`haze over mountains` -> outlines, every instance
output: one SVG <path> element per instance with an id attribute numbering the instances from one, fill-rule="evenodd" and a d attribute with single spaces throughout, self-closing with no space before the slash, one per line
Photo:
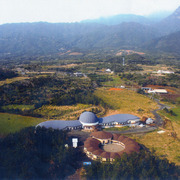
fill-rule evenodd
<path id="1" fill-rule="evenodd" d="M 180 6 L 176 11 L 167 17 L 157 22 L 154 22 L 146 17 L 134 15 L 119 15 L 112 17 L 93 20 L 89 21 L 89 20 L 78 23 L 47 23 L 43 22 L 35 23 L 28 23 L 6 24 L 0 26 L 0 56 L 29 55 L 41 55 L 58 54 L 65 50 L 77 49 L 81 51 L 100 49 L 110 50 L 129 49 L 153 52 L 162 52 L 180 54 Z"/>

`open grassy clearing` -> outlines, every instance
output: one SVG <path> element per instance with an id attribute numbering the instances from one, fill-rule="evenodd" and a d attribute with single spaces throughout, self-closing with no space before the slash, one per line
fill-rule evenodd
<path id="1" fill-rule="evenodd" d="M 143 71 L 140 72 L 142 73 L 152 73 L 153 71 L 164 70 L 169 70 L 169 67 L 165 65 L 159 64 L 154 66 L 146 65 L 137 65 L 141 67 L 142 67 Z"/>
<path id="2" fill-rule="evenodd" d="M 176 115 L 171 115 L 171 114 L 166 112 L 163 110 L 159 111 L 159 114 L 171 120 L 172 121 L 176 122 L 176 123 L 180 124 L 180 106 L 176 106 L 178 107 L 171 109 L 175 114 Z"/>
<path id="3" fill-rule="evenodd" d="M 151 132 L 147 134 L 139 136 L 134 135 L 130 136 L 135 139 L 136 139 L 137 142 L 144 145 L 149 149 L 152 151 L 153 149 L 156 151 L 156 155 L 163 157 L 165 157 L 171 162 L 173 162 L 177 164 L 175 165 L 180 165 L 180 141 L 169 135 L 169 131 L 166 131 L 166 132 L 162 134 L 158 134 L 156 130 L 155 132 Z M 180 125 L 176 124 L 176 126 L 179 130 L 180 129 Z"/>
<path id="4" fill-rule="evenodd" d="M 105 85 L 103 86 L 116 87 L 121 87 L 119 86 L 124 85 L 124 83 L 120 78 L 119 76 L 115 75 L 109 75 L 109 78 L 110 80 L 101 84 Z"/>
<path id="5" fill-rule="evenodd" d="M 102 99 L 103 99 L 103 101 L 111 107 L 109 111 L 106 115 L 121 113 L 127 113 L 136 115 L 140 117 L 145 116 L 152 117 L 153 119 L 153 113 L 152 115 L 151 111 L 158 108 L 156 103 L 148 98 L 149 97 L 146 97 L 133 91 L 124 89 L 120 91 L 109 91 L 109 89 L 107 88 L 100 88 L 95 91 L 95 95 Z"/>
<path id="6" fill-rule="evenodd" d="M 14 78 L 3 80 L 5 81 L 0 81 L 0 86 L 4 85 L 5 84 L 9 84 L 14 82 L 23 80 L 27 79 L 31 79 L 28 77 L 14 77 Z"/>
<path id="7" fill-rule="evenodd" d="M 25 127 L 31 126 L 35 126 L 41 122 L 45 121 L 44 119 L 31 117 L 18 115 L 5 113 L 0 113 L 0 135 L 7 135 L 7 134 L 16 132 Z"/>
<path id="8" fill-rule="evenodd" d="M 123 126 L 125 127 L 116 127 L 106 128 L 103 130 L 108 131 L 122 131 L 129 130 L 131 128 L 127 126 Z"/>

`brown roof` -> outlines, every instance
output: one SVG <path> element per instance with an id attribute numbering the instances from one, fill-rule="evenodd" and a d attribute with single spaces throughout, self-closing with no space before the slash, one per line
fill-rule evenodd
<path id="1" fill-rule="evenodd" d="M 126 149 L 139 150 L 140 148 L 140 146 L 135 144 L 129 144 L 131 145 L 127 145 L 125 149 Z"/>
<path id="2" fill-rule="evenodd" d="M 104 151 L 100 149 L 96 149 L 98 150 L 93 151 L 93 154 L 97 155 L 101 155 Z"/>
<path id="3" fill-rule="evenodd" d="M 99 147 L 95 147 L 94 146 L 90 147 L 87 147 L 87 149 L 89 152 L 93 152 L 97 150 Z"/>
<path id="4" fill-rule="evenodd" d="M 106 158 L 110 158 L 110 154 L 111 153 L 107 152 L 104 151 L 101 155 L 101 157 Z"/>
<path id="5" fill-rule="evenodd" d="M 119 136 L 118 141 L 120 141 L 120 142 L 124 139 L 128 137 L 125 136 Z"/>
<path id="6" fill-rule="evenodd" d="M 127 144 L 125 143 L 128 142 L 130 139 L 127 137 L 126 137 L 119 142 L 122 142 L 123 144 Z"/>
<path id="7" fill-rule="evenodd" d="M 99 139 L 108 139 L 112 138 L 112 134 L 108 132 L 100 131 L 96 131 L 98 132 L 93 132 L 92 131 L 91 136 L 96 138 Z"/>
<path id="8" fill-rule="evenodd" d="M 125 136 L 121 136 L 118 134 L 114 134 L 112 135 L 111 133 L 100 131 L 91 133 L 91 134 L 92 137 L 87 138 L 85 142 L 84 143 L 84 147 L 86 147 L 88 151 L 94 153 L 92 154 L 98 155 L 104 158 L 112 158 L 114 159 L 119 157 L 122 156 L 123 153 L 125 153 L 129 154 L 133 152 L 139 152 L 140 148 L 139 144 L 136 141 Z M 92 138 L 93 137 L 100 139 L 108 139 L 113 137 L 113 139 L 121 142 L 125 145 L 125 149 L 123 151 L 119 152 L 108 152 L 104 151 L 99 147 L 100 141 L 96 139 Z"/>
<path id="9" fill-rule="evenodd" d="M 124 144 L 128 145 L 131 144 L 135 144 L 137 142 L 131 139 L 130 139 Z"/>
<path id="10" fill-rule="evenodd" d="M 114 158 L 112 159 L 119 158 L 120 157 L 118 153 L 115 152 L 111 152 L 110 154 L 110 158 Z"/>
<path id="11" fill-rule="evenodd" d="M 100 141 L 97 140 L 93 138 L 88 138 L 84 143 L 84 147 L 88 149 L 89 152 L 89 149 L 87 148 L 93 147 L 97 149 L 98 148 L 99 148 Z"/>
<path id="12" fill-rule="evenodd" d="M 114 140 L 118 140 L 118 139 L 120 135 L 121 134 L 113 134 L 113 138 Z"/>

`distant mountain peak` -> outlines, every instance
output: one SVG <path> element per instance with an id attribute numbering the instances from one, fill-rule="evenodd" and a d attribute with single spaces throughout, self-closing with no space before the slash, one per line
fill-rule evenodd
<path id="1" fill-rule="evenodd" d="M 174 12 L 173 14 L 168 17 L 179 19 L 180 19 L 180 5 Z"/>

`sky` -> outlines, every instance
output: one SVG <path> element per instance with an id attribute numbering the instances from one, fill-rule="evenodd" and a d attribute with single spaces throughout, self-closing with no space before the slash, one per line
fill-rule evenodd
<path id="1" fill-rule="evenodd" d="M 173 11 L 180 6 L 180 0 L 0 0 L 0 24 L 10 23 L 25 22 L 37 22 L 41 21 L 52 22 L 77 22 L 86 19 L 92 19 L 100 17 L 105 17 L 113 15 L 122 14 L 129 14 L 146 15 L 150 14 L 154 12 L 163 11 Z"/>

